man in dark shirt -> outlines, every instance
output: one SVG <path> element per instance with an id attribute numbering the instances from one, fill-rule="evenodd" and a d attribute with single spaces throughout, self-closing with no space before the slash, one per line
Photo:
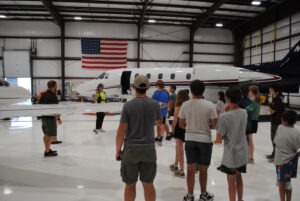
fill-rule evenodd
<path id="1" fill-rule="evenodd" d="M 56 115 L 54 116 L 43 116 L 41 117 L 42 123 L 42 128 L 44 135 L 43 141 L 45 146 L 45 150 L 44 155 L 46 157 L 53 156 L 57 156 L 57 152 L 50 149 L 52 137 L 56 137 L 57 135 L 57 123 L 60 124 L 62 123 L 60 119 L 60 115 Z M 57 89 L 57 85 L 56 81 L 51 80 L 47 82 L 48 88 L 48 90 L 42 94 L 42 95 L 39 101 L 39 104 L 58 104 L 58 100 L 56 95 Z"/>

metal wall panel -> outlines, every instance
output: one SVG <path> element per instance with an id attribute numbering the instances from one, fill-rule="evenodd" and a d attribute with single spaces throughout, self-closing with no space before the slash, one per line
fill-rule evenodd
<path id="1" fill-rule="evenodd" d="M 34 60 L 33 63 L 33 76 L 36 77 L 57 77 L 61 76 L 61 70 L 60 65 L 61 67 L 61 62 L 58 60 Z"/>

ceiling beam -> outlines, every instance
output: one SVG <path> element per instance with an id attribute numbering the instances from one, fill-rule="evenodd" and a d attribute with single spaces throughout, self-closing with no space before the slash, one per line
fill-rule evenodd
<path id="1" fill-rule="evenodd" d="M 145 17 L 147 8 L 149 3 L 149 0 L 145 0 L 143 4 L 143 6 L 139 21 L 139 27 L 137 28 L 142 29 L 144 22 Z"/>
<path id="2" fill-rule="evenodd" d="M 59 13 L 59 12 L 55 7 L 51 1 L 52 0 L 41 0 L 44 6 L 49 12 L 53 19 L 54 23 L 61 27 L 63 23 L 63 20 Z"/>
<path id="3" fill-rule="evenodd" d="M 217 0 L 210 8 L 206 10 L 207 11 L 201 14 L 200 15 L 192 26 L 192 29 L 195 33 L 197 30 L 197 29 L 205 24 L 213 13 L 224 4 L 227 0 Z"/>
<path id="4" fill-rule="evenodd" d="M 256 17 L 251 19 L 245 23 L 235 28 L 234 32 L 239 35 L 241 36 L 245 36 L 260 29 L 272 24 L 280 20 L 290 16 L 300 11 L 300 5 L 298 1 L 292 0 L 285 0 L 275 6 L 272 7 L 268 10 L 260 15 Z"/>

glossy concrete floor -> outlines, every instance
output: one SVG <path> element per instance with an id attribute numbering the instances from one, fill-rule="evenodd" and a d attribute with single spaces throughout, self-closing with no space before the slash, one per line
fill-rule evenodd
<path id="1" fill-rule="evenodd" d="M 107 117 L 104 123 L 105 134 L 94 135 L 93 131 L 95 116 L 74 115 L 62 118 L 64 124 L 58 127 L 58 138 L 64 141 L 62 145 L 53 145 L 53 149 L 58 150 L 59 156 L 54 158 L 45 158 L 41 155 L 43 151 L 41 122 L 30 118 L 19 118 L 12 121 L 0 121 L 0 201 L 7 201 L 113 201 L 122 200 L 123 192 L 123 185 L 121 181 L 119 168 L 120 163 L 114 160 L 115 150 L 114 143 L 119 116 L 113 117 Z M 259 123 L 259 133 L 255 136 L 256 154 L 256 165 L 248 165 L 248 173 L 244 175 L 245 191 L 244 201 L 279 201 L 277 192 L 275 170 L 273 164 L 268 163 L 264 156 L 271 151 L 271 144 L 269 138 L 270 123 Z M 157 189 L 157 201 L 181 201 L 186 189 L 184 179 L 174 177 L 168 166 L 173 162 L 174 154 L 174 141 L 165 142 L 163 146 L 157 148 L 158 154 L 158 170 L 155 182 Z M 223 149 L 222 145 L 215 145 L 213 153 L 212 165 L 209 170 L 208 190 L 215 194 L 215 201 L 228 201 L 226 176 L 215 169 L 220 165 Z M 292 201 L 298 201 L 300 196 L 300 178 L 293 180 L 294 193 Z M 143 200 L 143 192 L 140 184 L 138 184 L 137 201 Z M 199 196 L 199 184 L 196 188 L 196 195 Z M 296 126 L 300 129 L 300 123 Z"/>

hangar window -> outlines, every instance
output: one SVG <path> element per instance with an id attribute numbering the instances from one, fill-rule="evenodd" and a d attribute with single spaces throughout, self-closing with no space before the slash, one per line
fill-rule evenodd
<path id="1" fill-rule="evenodd" d="M 186 75 L 186 79 L 189 80 L 191 79 L 191 74 L 189 73 L 187 74 Z"/>
<path id="2" fill-rule="evenodd" d="M 136 75 L 135 73 L 135 79 L 138 75 L 139 76 L 138 72 Z"/>
<path id="3" fill-rule="evenodd" d="M 173 72 L 170 77 L 172 80 L 175 79 L 175 74 Z"/>
<path id="4" fill-rule="evenodd" d="M 145 76 L 149 79 L 151 78 L 151 74 L 149 73 Z"/>
<path id="5" fill-rule="evenodd" d="M 162 79 L 163 78 L 163 74 L 161 73 L 159 74 L 158 75 L 158 79 Z"/>

